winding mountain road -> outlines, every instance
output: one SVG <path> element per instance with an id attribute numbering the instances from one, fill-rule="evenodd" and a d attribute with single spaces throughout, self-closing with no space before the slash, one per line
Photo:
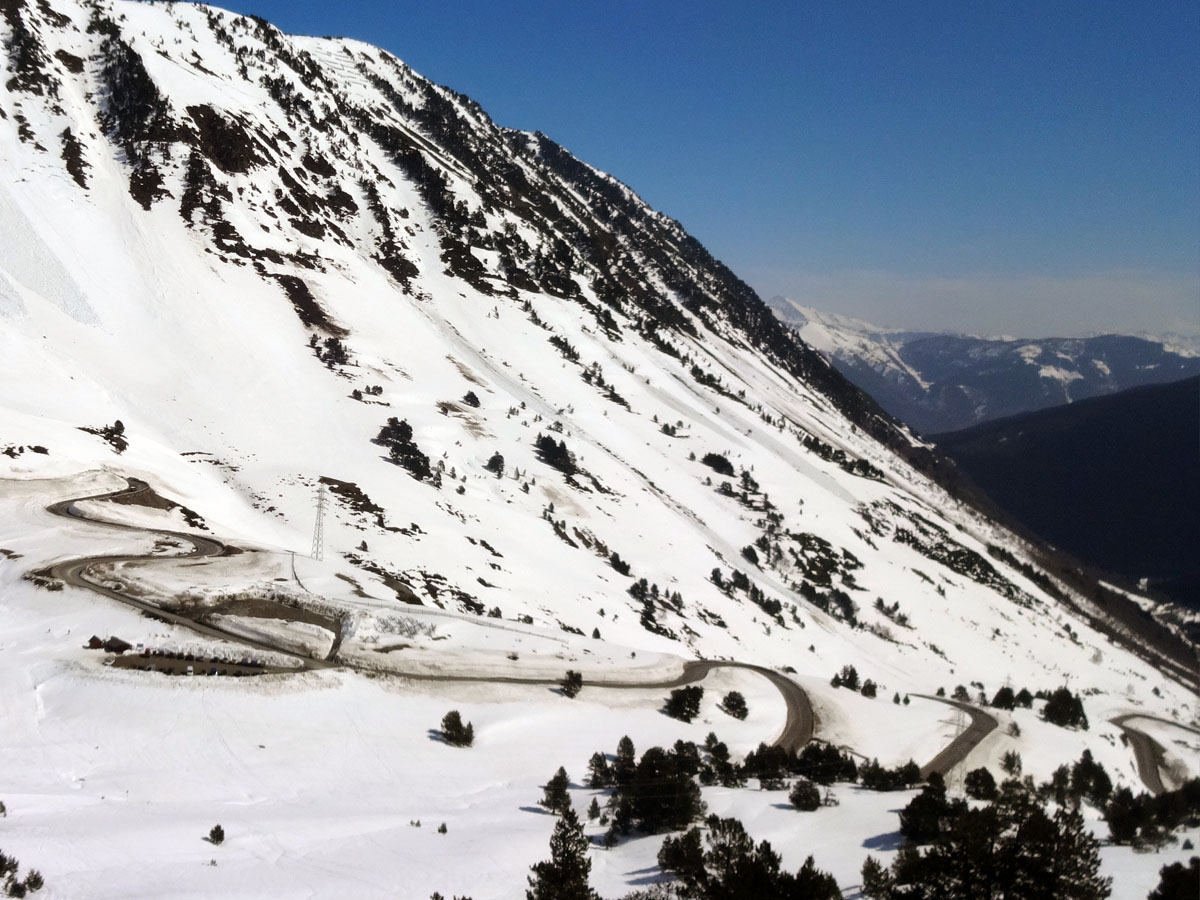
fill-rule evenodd
<path id="1" fill-rule="evenodd" d="M 948 698 L 922 694 L 911 694 L 910 696 L 930 700 L 952 706 L 966 713 L 971 719 L 970 725 L 930 761 L 920 768 L 920 775 L 924 779 L 934 772 L 943 776 L 964 760 L 975 747 L 994 730 L 998 727 L 998 720 L 988 713 L 970 704 Z"/>
<path id="2" fill-rule="evenodd" d="M 282 654 L 292 658 L 304 669 L 359 668 L 335 659 L 339 638 L 325 659 L 316 659 L 200 621 L 186 614 L 170 611 L 127 594 L 90 570 L 96 566 L 128 562 L 146 562 L 222 556 L 229 551 L 227 545 L 218 540 L 189 533 L 127 525 L 92 518 L 77 506 L 80 502 L 136 498 L 140 494 L 157 497 L 147 483 L 127 477 L 128 487 L 119 490 L 56 502 L 46 508 L 50 514 L 101 527 L 130 532 L 155 535 L 191 545 L 192 550 L 169 554 L 119 554 L 76 558 L 54 564 L 47 570 L 49 575 L 73 586 L 90 590 L 151 615 L 190 629 L 202 635 L 236 643 L 262 651 Z M 773 743 L 786 749 L 800 749 L 812 739 L 815 729 L 815 717 L 808 696 L 796 682 L 781 673 L 757 665 L 721 660 L 685 661 L 682 674 L 672 679 L 645 682 L 588 680 L 587 686 L 606 689 L 669 689 L 702 681 L 712 669 L 738 668 L 756 672 L 769 680 L 780 692 L 786 704 L 787 716 L 783 730 Z M 560 680 L 541 677 L 458 675 L 395 672 L 396 676 L 419 681 L 507 683 L 512 684 L 556 686 Z"/>
<path id="3" fill-rule="evenodd" d="M 1130 719 L 1146 719 L 1170 725 L 1200 736 L 1200 730 L 1174 721 L 1151 715 L 1135 713 L 1118 716 L 1110 720 L 1115 725 L 1120 728 L 1127 739 L 1134 754 L 1139 776 L 1149 792 L 1157 797 L 1168 790 L 1162 780 L 1161 773 L 1165 760 L 1165 748 L 1156 740 L 1148 734 L 1128 724 Z"/>
<path id="4" fill-rule="evenodd" d="M 123 563 L 216 557 L 230 553 L 230 547 L 219 540 L 190 533 L 128 525 L 92 518 L 78 507 L 79 502 L 135 499 L 142 493 L 153 507 L 158 496 L 144 481 L 127 477 L 127 488 L 58 502 L 46 507 L 49 513 L 98 527 L 166 538 L 192 548 L 173 553 L 119 554 L 75 558 L 53 564 L 44 571 L 65 584 L 90 590 L 138 610 L 189 629 L 204 636 L 239 644 L 260 651 L 284 655 L 294 660 L 299 669 L 311 670 L 342 668 L 357 670 L 361 667 L 335 659 L 341 640 L 340 628 L 329 654 L 323 659 L 309 657 L 259 639 L 251 638 L 158 606 L 125 593 L 111 577 L 107 579 L 91 571 L 93 567 Z M 725 660 L 697 660 L 684 662 L 683 671 L 673 679 L 639 682 L 588 678 L 586 686 L 603 689 L 669 689 L 700 682 L 716 668 L 737 668 L 755 672 L 772 682 L 783 698 L 787 709 L 785 725 L 772 744 L 788 750 L 799 750 L 813 738 L 817 721 L 809 698 L 798 683 L 779 672 L 762 666 Z M 932 695 L 909 695 L 955 707 L 970 716 L 970 725 L 919 770 L 923 779 L 934 773 L 944 775 L 960 763 L 999 725 L 996 718 L 972 704 Z M 1160 775 L 1166 750 L 1153 737 L 1129 724 L 1130 720 L 1142 718 L 1163 722 L 1199 735 L 1200 730 L 1173 721 L 1136 712 L 1111 719 L 1127 738 L 1135 756 L 1139 776 L 1149 791 L 1157 796 L 1167 791 Z M 556 686 L 559 680 L 542 677 L 455 675 L 395 671 L 396 676 L 416 681 L 493 683 Z"/>

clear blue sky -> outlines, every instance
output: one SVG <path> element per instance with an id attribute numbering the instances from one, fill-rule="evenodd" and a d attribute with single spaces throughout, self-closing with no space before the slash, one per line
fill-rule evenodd
<path id="1" fill-rule="evenodd" d="M 993 2 L 966 0 L 791 2 L 536 2 L 529 0 L 313 3 L 278 0 L 229 0 L 226 7 L 263 16 L 289 32 L 351 36 L 383 46 L 426 76 L 476 98 L 499 124 L 544 132 L 583 159 L 617 176 L 682 224 L 765 297 L 779 294 L 888 325 L 1041 335 L 1115 329 L 1200 330 L 1200 2 L 1170 0 Z"/>

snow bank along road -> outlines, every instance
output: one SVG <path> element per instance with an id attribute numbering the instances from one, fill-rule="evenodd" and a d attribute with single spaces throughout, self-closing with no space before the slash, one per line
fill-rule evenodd
<path id="1" fill-rule="evenodd" d="M 103 527 L 160 536 L 192 546 L 192 550 L 169 555 L 159 554 L 112 555 L 77 558 L 52 565 L 48 574 L 74 586 L 91 590 L 150 614 L 194 630 L 199 634 L 290 657 L 303 669 L 356 668 L 335 660 L 337 640 L 326 659 L 314 659 L 265 641 L 242 636 L 132 597 L 89 572 L 93 566 L 168 558 L 196 558 L 220 556 L 230 551 L 220 540 L 191 534 L 115 523 L 90 518 L 75 505 L 85 500 L 100 501 L 154 494 L 146 483 L 127 477 L 128 487 L 117 491 L 57 502 L 47 507 L 49 513 Z M 810 700 L 800 685 L 780 672 L 752 664 L 717 660 L 686 661 L 682 673 L 674 679 L 648 682 L 589 680 L 587 686 L 609 689 L 667 689 L 701 681 L 713 669 L 724 667 L 751 670 L 768 679 L 781 692 L 788 712 L 784 728 L 773 744 L 794 751 L 808 743 L 814 736 L 815 720 Z M 999 724 L 993 716 L 969 704 L 928 695 L 912 695 L 958 707 L 970 716 L 972 724 L 920 770 L 923 778 L 933 772 L 944 774 L 961 762 Z M 1156 767 L 1163 750 L 1147 735 L 1116 721 L 1130 735 L 1143 781 L 1156 794 L 1164 790 Z M 544 678 L 498 677 L 412 673 L 395 673 L 411 680 L 454 682 L 491 682 L 536 685 L 556 685 L 558 681 Z"/>

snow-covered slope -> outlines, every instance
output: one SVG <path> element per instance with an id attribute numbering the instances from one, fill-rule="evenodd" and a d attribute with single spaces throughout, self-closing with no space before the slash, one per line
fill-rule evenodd
<path id="1" fill-rule="evenodd" d="M 396 807 L 328 805 L 228 765 L 267 746 L 266 764 L 320 774 L 318 794 L 366 793 L 372 764 L 389 790 L 413 784 L 393 742 L 424 740 L 452 688 L 430 688 L 437 700 L 400 700 L 349 672 L 307 674 L 246 700 L 232 687 L 168 686 L 149 673 L 104 671 L 79 647 L 80 629 L 120 631 L 128 640 L 163 640 L 164 627 L 95 597 L 36 589 L 21 574 L 80 552 L 127 550 L 135 537 L 68 529 L 39 510 L 49 502 L 111 490 L 132 475 L 190 511 L 123 507 L 120 520 L 203 529 L 249 551 L 237 557 L 124 571 L 127 582 L 200 605 L 245 589 L 291 591 L 313 614 L 348 621 L 340 657 L 384 671 L 558 674 L 572 664 L 588 676 L 677 671 L 680 657 L 727 657 L 792 671 L 812 693 L 828 734 L 882 756 L 926 751 L 930 716 L 881 700 L 904 740 L 882 740 L 866 700 L 828 688 L 829 677 L 848 662 L 879 684 L 881 698 L 963 684 L 1085 687 L 1095 741 L 1124 781 L 1135 776 L 1108 717 L 1135 709 L 1186 719 L 1191 675 L 1186 651 L 1121 615 L 1132 603 L 1039 568 L 1033 553 L 920 473 L 929 452 L 775 320 L 755 294 L 672 221 L 541 135 L 500 129 L 470 99 L 433 85 L 381 50 L 353 41 L 285 36 L 264 22 L 193 4 L 5 0 L 0 132 L 0 389 L 1 599 L 15 623 L 3 638 L 4 703 L 19 723 L 5 758 L 23 760 L 16 788 L 46 835 L 79 811 L 62 793 L 66 756 L 111 741 L 112 753 L 75 768 L 105 774 L 90 803 L 124 789 L 137 772 L 113 765 L 133 737 L 106 732 L 102 697 L 142 698 L 158 712 L 181 703 L 176 749 L 242 715 L 279 729 L 287 750 L 252 728 L 188 757 L 199 771 L 220 771 L 220 786 L 150 803 L 155 815 L 203 820 L 211 807 L 264 801 L 279 829 L 309 801 L 346 830 L 308 869 L 295 846 L 280 852 L 262 819 L 240 819 L 257 837 L 236 869 L 194 892 L 207 897 L 241 881 L 254 896 L 337 894 L 338 846 L 355 846 L 354 867 L 398 865 L 358 837 L 395 828 Z M 575 714 L 496 688 L 469 695 L 484 743 L 504 754 L 502 792 L 479 760 L 445 799 L 422 791 L 424 809 L 483 809 L 449 857 L 492 852 L 517 795 L 535 797 L 553 756 L 580 775 L 592 741 L 609 748 L 625 720 L 619 708 L 562 742 Z M 101 843 L 70 865 L 60 845 L 17 832 L 20 854 L 74 886 L 108 881 L 112 894 L 160 896 L 173 871 L 165 863 L 144 880 L 100 876 Z M 472 881 L 423 873 L 404 896 L 471 889 L 475 897 L 512 895 L 546 830 L 530 825 Z M 389 749 L 367 759 L 356 741 L 343 780 L 294 745 L 347 729 Z M 323 563 L 307 559 L 319 485 L 332 491 Z M 738 725 L 705 712 L 745 748 L 773 734 L 771 721 Z M 648 699 L 635 717 L 640 746 L 667 738 Z M 423 745 L 416 762 L 453 780 L 449 763 Z M 553 746 L 525 759 L 518 733 L 528 729 Z M 371 720 L 389 702 L 404 712 L 403 729 Z M 604 874 L 612 891 L 635 876 L 615 862 Z M 154 758 L 150 784 L 167 784 L 171 768 Z M 977 752 L 990 759 L 1010 739 L 998 734 Z M 405 843 L 401 860 L 424 859 L 430 847 Z M 147 822 L 129 813 L 120 826 L 142 836 Z M 130 734 L 154 727 L 133 715 Z"/>
<path id="2" fill-rule="evenodd" d="M 1200 373 L 1200 348 L 1187 337 L 1107 334 L 1090 337 L 1019 339 L 883 329 L 859 320 L 805 307 L 785 297 L 774 297 L 768 302 L 775 314 L 852 381 L 870 394 L 884 409 L 923 434 L 938 434 L 1001 418 L 1147 385 L 1171 382 Z"/>

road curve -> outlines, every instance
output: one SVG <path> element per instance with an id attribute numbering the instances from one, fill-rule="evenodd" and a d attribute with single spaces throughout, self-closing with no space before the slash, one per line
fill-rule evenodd
<path id="1" fill-rule="evenodd" d="M 304 668 L 314 669 L 332 667 L 332 663 L 307 657 L 262 641 L 246 637 L 139 600 L 113 588 L 91 576 L 90 569 L 95 565 L 174 559 L 201 558 L 219 556 L 227 551 L 227 546 L 218 540 L 187 533 L 141 527 L 92 519 L 77 508 L 76 503 L 89 500 L 104 501 L 119 496 L 133 496 L 151 490 L 147 484 L 136 479 L 127 478 L 128 487 L 117 491 L 56 502 L 46 508 L 51 514 L 117 530 L 168 537 L 192 545 L 192 550 L 168 555 L 156 554 L 118 554 L 76 558 L 54 564 L 47 569 L 49 575 L 73 586 L 85 588 L 159 618 L 188 628 L 205 636 L 233 642 L 265 652 L 281 653 L 294 659 Z"/>
<path id="2" fill-rule="evenodd" d="M 921 694 L 911 694 L 910 696 L 930 700 L 952 706 L 966 712 L 971 718 L 971 724 L 947 746 L 920 769 L 922 780 L 935 772 L 943 776 L 964 760 L 971 751 L 999 725 L 998 720 L 988 713 L 968 703 L 937 696 Z"/>
<path id="3" fill-rule="evenodd" d="M 1165 718 L 1139 713 L 1131 713 L 1112 718 L 1110 722 L 1121 729 L 1133 751 L 1139 776 L 1149 792 L 1157 797 L 1167 791 L 1160 774 L 1165 760 L 1165 748 L 1150 735 L 1128 724 L 1128 720 L 1140 718 L 1165 723 L 1200 736 L 1200 730 Z"/>
<path id="4" fill-rule="evenodd" d="M 223 555 L 229 549 L 221 541 L 188 533 L 114 523 L 90 518 L 74 505 L 89 500 L 102 501 L 151 491 L 148 484 L 137 479 L 127 478 L 128 486 L 119 490 L 56 502 L 46 508 L 51 514 L 107 528 L 166 537 L 192 545 L 192 550 L 167 556 L 159 554 L 127 554 L 84 557 L 56 563 L 47 569 L 50 575 L 70 585 L 86 589 L 207 636 L 236 643 L 262 651 L 283 654 L 294 659 L 305 669 L 345 668 L 357 670 L 357 666 L 333 661 L 333 652 L 325 659 L 313 659 L 262 641 L 240 635 L 134 598 L 88 575 L 92 566 L 125 562 L 211 557 Z M 753 671 L 768 679 L 782 694 L 787 710 L 786 725 L 772 744 L 796 751 L 812 740 L 815 730 L 816 720 L 808 697 L 798 683 L 781 673 L 758 665 L 720 660 L 685 661 L 682 673 L 673 679 L 643 682 L 592 680 L 585 681 L 586 686 L 608 689 L 669 689 L 698 682 L 715 668 L 738 668 Z M 501 677 L 394 672 L 396 676 L 412 680 L 451 682 L 479 682 L 555 686 L 561 680 L 536 677 L 505 676 Z"/>

